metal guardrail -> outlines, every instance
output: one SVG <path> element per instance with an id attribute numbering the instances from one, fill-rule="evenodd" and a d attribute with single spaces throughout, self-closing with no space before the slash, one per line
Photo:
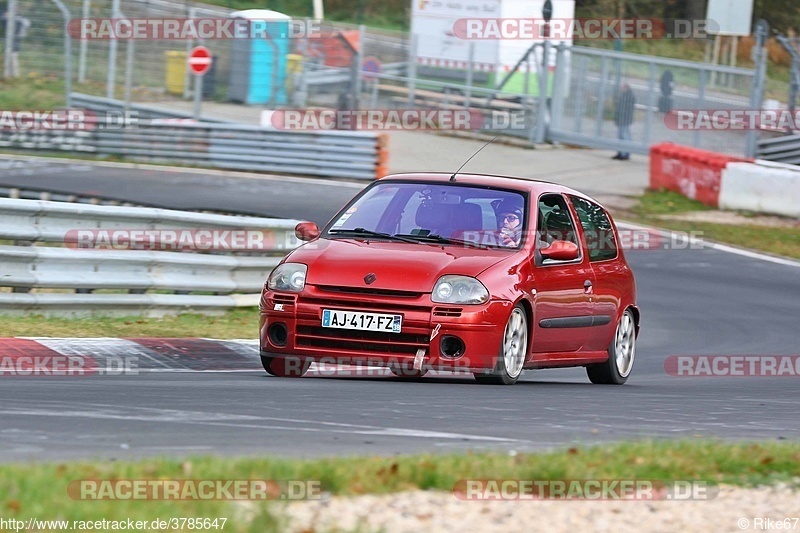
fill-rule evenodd
<path id="1" fill-rule="evenodd" d="M 304 77 L 303 81 L 306 86 L 315 86 L 342 83 L 343 84 L 352 82 L 352 69 L 344 67 L 331 67 L 308 65 L 307 70 L 303 75 Z M 407 75 L 408 63 L 404 61 L 382 65 L 380 74 L 387 76 L 394 76 L 398 77 Z"/>
<path id="2" fill-rule="evenodd" d="M 386 173 L 388 135 L 371 132 L 347 131 L 286 131 L 255 126 L 218 122 L 182 123 L 156 123 L 145 120 L 137 124 L 114 128 L 106 127 L 102 120 L 95 129 L 91 122 L 85 130 L 41 129 L 24 131 L 0 130 L 0 147 L 75 152 L 112 156 L 120 156 L 137 161 L 184 164 L 225 169 L 372 180 Z M 73 93 L 76 102 L 91 103 L 95 111 L 121 111 L 123 104 L 115 100 L 84 96 Z M 181 115 L 166 118 L 186 118 Z M 157 118 L 150 114 L 149 119 Z"/>
<path id="3" fill-rule="evenodd" d="M 14 245 L 0 245 L 0 287 L 10 288 L 12 292 L 0 292 L 0 312 L 9 313 L 43 312 L 50 314 L 165 314 L 180 311 L 212 312 L 243 305 L 257 305 L 263 283 L 285 253 L 300 244 L 293 233 L 297 221 L 193 213 L 152 208 L 101 206 L 0 198 L 0 239 L 12 241 Z M 260 233 L 262 243 L 270 245 L 252 256 L 218 249 L 213 252 L 98 249 L 77 249 L 65 245 L 71 241 L 69 234 L 75 230 L 200 230 L 247 230 Z M 115 291 L 112 295 L 94 291 Z M 32 243 L 47 243 L 43 247 Z"/>
<path id="4" fill-rule="evenodd" d="M 87 109 L 97 112 L 102 112 L 113 111 L 123 113 L 126 109 L 137 114 L 138 119 L 142 120 L 163 119 L 192 119 L 192 114 L 176 111 L 171 111 L 147 105 L 132 103 L 126 106 L 125 102 L 114 99 L 88 95 L 80 93 L 70 93 L 70 100 L 72 107 Z M 225 121 L 211 118 L 202 118 L 202 122 L 220 123 Z"/>
<path id="5" fill-rule="evenodd" d="M 800 135 L 788 135 L 780 137 L 767 139 L 760 139 L 758 143 L 758 148 L 757 157 L 760 159 L 790 164 L 800 164 Z"/>

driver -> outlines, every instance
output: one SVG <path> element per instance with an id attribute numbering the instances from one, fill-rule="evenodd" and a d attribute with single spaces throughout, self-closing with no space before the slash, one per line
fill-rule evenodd
<path id="1" fill-rule="evenodd" d="M 522 206 L 511 200 L 505 200 L 497 206 L 500 244 L 507 247 L 518 247 L 521 240 L 522 234 Z"/>

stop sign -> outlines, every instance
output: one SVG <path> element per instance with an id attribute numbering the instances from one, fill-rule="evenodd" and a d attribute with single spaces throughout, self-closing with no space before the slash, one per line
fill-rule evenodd
<path id="1" fill-rule="evenodd" d="M 206 47 L 202 46 L 193 47 L 188 59 L 188 65 L 193 74 L 200 76 L 204 75 L 210 68 L 212 64 L 212 59 L 210 50 Z"/>

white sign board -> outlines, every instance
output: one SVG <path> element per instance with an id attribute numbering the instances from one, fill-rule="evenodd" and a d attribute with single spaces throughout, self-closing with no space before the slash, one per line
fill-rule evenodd
<path id="1" fill-rule="evenodd" d="M 474 42 L 475 62 L 495 66 L 497 58 L 498 41 L 471 41 L 460 38 L 454 34 L 454 25 L 457 20 L 464 18 L 501 18 L 501 0 L 413 0 L 412 5 L 411 33 L 417 36 L 417 54 L 423 64 L 430 60 L 438 66 L 453 66 L 462 68 L 469 57 L 469 43 Z"/>
<path id="2" fill-rule="evenodd" d="M 712 35 L 733 36 L 749 36 L 753 32 L 751 27 L 753 8 L 753 0 L 709 0 L 706 17 L 707 23 L 707 32 Z"/>
<path id="3" fill-rule="evenodd" d="M 454 31 L 455 22 L 464 19 L 512 19 L 516 20 L 531 19 L 541 20 L 544 0 L 412 0 L 411 33 L 417 37 L 417 52 L 419 63 L 452 68 L 465 68 L 468 60 L 470 43 L 474 43 L 476 70 L 488 66 L 501 72 L 514 66 L 534 43 L 542 39 L 480 39 L 472 40 L 459 37 Z M 575 0 L 553 0 L 553 18 L 570 20 L 574 15 Z M 533 70 L 537 69 L 534 61 Z"/>

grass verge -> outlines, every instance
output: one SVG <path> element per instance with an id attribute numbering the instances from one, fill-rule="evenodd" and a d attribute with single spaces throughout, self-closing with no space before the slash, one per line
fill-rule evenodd
<path id="1" fill-rule="evenodd" d="M 778 227 L 750 224 L 737 225 L 699 221 L 676 220 L 662 217 L 665 215 L 671 215 L 695 211 L 707 211 L 712 209 L 699 202 L 688 199 L 677 193 L 668 191 L 647 191 L 639 200 L 638 204 L 629 211 L 618 214 L 619 218 L 642 224 L 675 231 L 688 232 L 700 232 L 703 239 L 788 257 L 800 259 L 800 227 Z"/>
<path id="2" fill-rule="evenodd" d="M 270 458 L 192 458 L 184 460 L 153 459 L 134 462 L 106 461 L 0 466 L 0 491 L 4 517 L 23 519 L 34 516 L 50 520 L 151 520 L 177 517 L 228 518 L 225 531 L 280 531 L 279 510 L 274 502 L 192 501 L 90 500 L 72 499 L 66 490 L 72 480 L 144 479 L 243 480 L 292 480 L 317 482 L 323 493 L 350 495 L 370 493 L 387 493 L 415 489 L 451 491 L 458 480 L 475 479 L 572 480 L 591 479 L 701 480 L 713 483 L 750 486 L 784 483 L 797 487 L 800 474 L 800 444 L 783 442 L 729 444 L 712 441 L 637 442 L 536 454 L 479 454 L 336 458 L 301 460 Z"/>
<path id="3" fill-rule="evenodd" d="M 2 336 L 7 337 L 121 337 L 125 338 L 138 337 L 198 337 L 222 339 L 237 339 L 258 338 L 258 312 L 256 307 L 233 309 L 220 316 L 208 316 L 197 314 L 186 314 L 161 318 L 125 317 L 116 317 L 58 318 L 35 315 L 27 316 L 3 316 Z"/>

